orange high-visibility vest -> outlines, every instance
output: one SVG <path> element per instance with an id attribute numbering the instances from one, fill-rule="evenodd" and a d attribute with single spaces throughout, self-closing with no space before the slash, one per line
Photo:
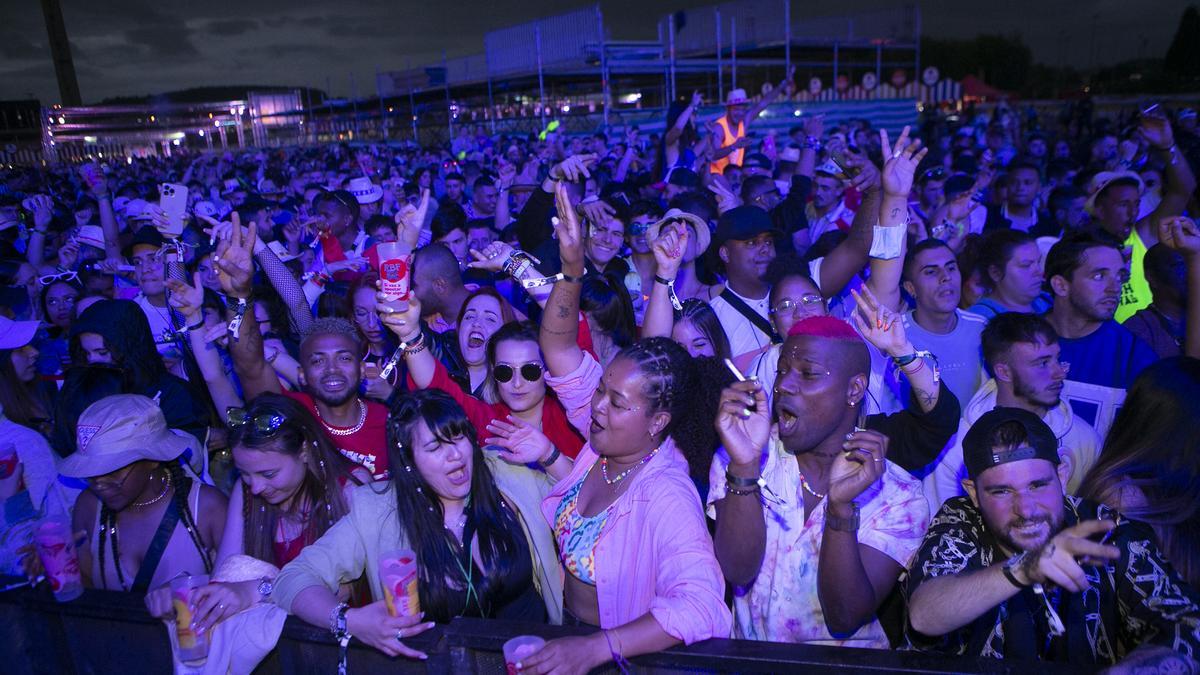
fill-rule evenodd
<path id="1" fill-rule="evenodd" d="M 724 140 L 720 147 L 722 148 L 730 146 L 739 139 L 745 136 L 745 122 L 739 122 L 736 131 L 731 131 L 727 115 L 722 115 L 717 121 L 718 126 L 722 127 Z M 726 166 L 731 163 L 737 166 L 742 166 L 745 148 L 739 148 L 723 158 L 714 160 L 710 164 L 710 172 L 714 174 L 722 174 Z"/>

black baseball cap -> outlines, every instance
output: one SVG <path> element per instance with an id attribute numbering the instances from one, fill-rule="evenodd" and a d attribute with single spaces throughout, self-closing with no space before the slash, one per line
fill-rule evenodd
<path id="1" fill-rule="evenodd" d="M 689 189 L 694 189 L 698 187 L 700 182 L 698 174 L 693 170 L 683 167 L 674 167 L 669 171 L 664 184 L 673 185 Z"/>
<path id="2" fill-rule="evenodd" d="M 123 255 L 128 258 L 131 258 L 135 247 L 139 245 L 146 245 L 161 248 L 166 244 L 166 240 L 159 230 L 151 224 L 147 223 L 137 230 L 128 246 L 123 249 Z"/>
<path id="3" fill-rule="evenodd" d="M 1006 463 L 1029 459 L 1044 459 L 1055 465 L 1060 463 L 1057 438 L 1049 426 L 1035 414 L 1026 410 L 1012 407 L 998 407 L 981 416 L 966 433 L 962 442 L 964 463 L 969 479 L 974 480 L 986 469 Z M 993 442 L 997 428 L 1010 423 L 1020 424 L 1024 432 L 1025 440 L 1014 447 L 996 447 Z"/>
<path id="4" fill-rule="evenodd" d="M 717 225 L 713 239 L 713 244 L 718 247 L 722 246 L 727 240 L 750 240 L 765 232 L 779 233 L 769 214 L 761 208 L 751 205 L 743 205 L 729 210 L 720 216 Z"/>
<path id="5" fill-rule="evenodd" d="M 968 175 L 964 173 L 957 173 L 948 177 L 943 184 L 944 197 L 948 201 L 959 195 L 969 192 L 974 184 L 974 180 Z"/>

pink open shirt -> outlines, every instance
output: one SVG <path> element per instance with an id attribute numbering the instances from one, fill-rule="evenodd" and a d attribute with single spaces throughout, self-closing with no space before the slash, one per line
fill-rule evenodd
<path id="1" fill-rule="evenodd" d="M 697 491 L 689 476 L 687 462 L 672 440 L 667 439 L 658 454 L 632 476 L 626 493 L 617 499 L 595 548 L 595 573 L 601 628 L 616 628 L 650 613 L 666 633 L 688 644 L 714 637 L 729 637 L 732 624 L 731 614 L 724 602 L 724 578 L 717 562 Z M 591 395 L 599 381 L 601 370 L 592 356 L 586 354 L 577 371 L 562 378 L 547 377 L 548 384 L 554 388 L 574 424 L 586 434 Z M 544 517 L 552 524 L 558 507 L 568 489 L 583 477 L 600 458 L 588 443 L 583 447 L 570 474 L 556 485 L 542 503 Z"/>

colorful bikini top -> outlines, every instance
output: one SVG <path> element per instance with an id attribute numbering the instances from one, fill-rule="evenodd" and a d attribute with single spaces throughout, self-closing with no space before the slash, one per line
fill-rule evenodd
<path id="1" fill-rule="evenodd" d="M 598 540 L 609 515 L 610 507 L 591 517 L 583 517 L 578 510 L 578 496 L 585 479 L 581 479 L 565 494 L 556 511 L 554 529 L 561 562 L 568 573 L 587 585 L 595 586 L 595 550 Z"/>

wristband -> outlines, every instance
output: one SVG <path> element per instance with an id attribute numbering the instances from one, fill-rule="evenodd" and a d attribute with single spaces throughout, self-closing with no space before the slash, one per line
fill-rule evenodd
<path id="1" fill-rule="evenodd" d="M 655 283 L 661 284 L 666 286 L 668 290 L 670 300 L 673 307 L 676 311 L 682 311 L 683 307 L 675 291 L 674 285 L 675 281 L 673 279 L 669 280 L 656 274 L 654 278 Z"/>
<path id="2" fill-rule="evenodd" d="M 244 318 L 248 304 L 246 298 L 237 298 L 238 303 L 235 311 L 235 315 L 230 321 L 227 327 L 227 331 L 235 342 L 239 339 L 239 330 Z"/>
<path id="3" fill-rule="evenodd" d="M 1027 588 L 1031 584 L 1023 584 L 1018 580 L 1012 570 L 1024 562 L 1027 554 L 1024 552 L 1014 556 L 1002 564 L 1002 572 L 1006 579 L 1015 587 L 1019 589 Z"/>
<path id="4" fill-rule="evenodd" d="M 907 232 L 907 215 L 904 225 L 884 227 L 877 225 L 873 226 L 873 234 L 872 243 L 869 253 L 869 257 L 884 260 L 890 260 L 900 258 L 903 253 L 903 247 Z"/>
<path id="5" fill-rule="evenodd" d="M 560 451 L 557 447 L 552 445 L 552 454 L 545 460 L 539 460 L 538 463 L 543 468 L 548 468 L 556 462 L 560 457 L 562 453 Z"/>
<path id="6" fill-rule="evenodd" d="M 727 483 L 731 486 L 743 489 L 759 489 L 762 485 L 762 476 L 751 479 L 737 476 L 727 470 L 725 475 Z"/>
<path id="7" fill-rule="evenodd" d="M 857 504 L 852 502 L 851 505 L 853 509 L 852 515 L 847 518 L 843 518 L 831 515 L 827 505 L 825 520 L 825 527 L 836 531 L 853 533 L 858 531 L 859 525 L 859 508 Z"/>
<path id="8" fill-rule="evenodd" d="M 344 638 L 348 638 L 349 634 L 347 628 L 346 613 L 349 607 L 346 602 L 339 603 L 331 612 L 329 619 L 329 629 L 335 639 L 340 641 Z"/>

